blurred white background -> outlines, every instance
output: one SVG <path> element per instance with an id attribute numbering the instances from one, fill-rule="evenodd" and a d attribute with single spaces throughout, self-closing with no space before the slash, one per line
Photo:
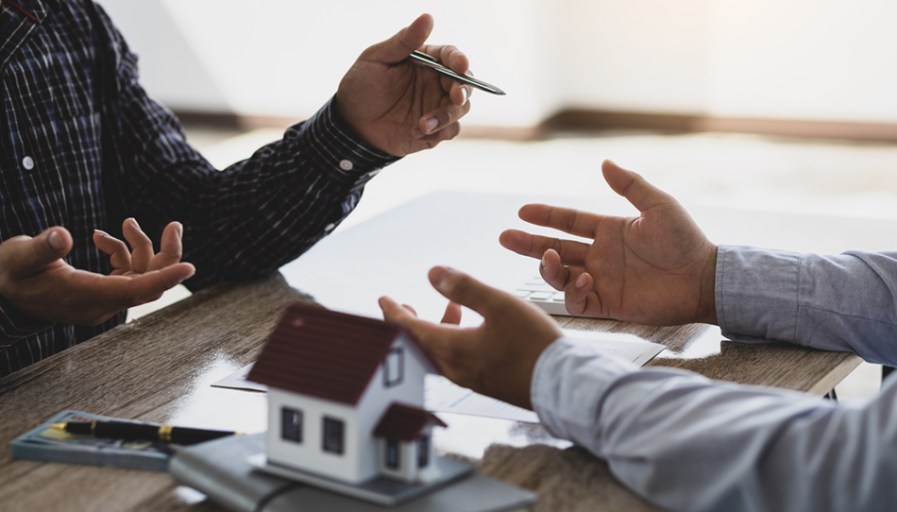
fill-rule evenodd
<path id="1" fill-rule="evenodd" d="M 897 31 L 893 30 L 897 3 L 884 0 L 845 2 L 841 0 L 626 0 L 456 0 L 451 2 L 428 0 L 335 0 L 324 2 L 281 0 L 160 0 L 145 2 L 102 0 L 140 57 L 144 84 L 154 95 L 175 109 L 222 111 L 249 114 L 307 117 L 330 97 L 343 73 L 363 48 L 392 34 L 424 11 L 437 19 L 431 42 L 455 44 L 469 54 L 474 72 L 511 93 L 501 101 L 479 101 L 467 123 L 490 126 L 527 126 L 537 123 L 562 107 L 569 108 L 780 118 L 897 122 Z"/>

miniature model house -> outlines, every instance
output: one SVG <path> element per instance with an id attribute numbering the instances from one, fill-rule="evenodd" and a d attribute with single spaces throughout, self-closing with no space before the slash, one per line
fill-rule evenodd
<path id="1" fill-rule="evenodd" d="M 422 409 L 424 401 L 424 376 L 434 368 L 409 336 L 401 329 L 379 320 L 335 312 L 311 304 L 297 303 L 288 308 L 247 378 L 268 386 L 269 417 L 265 451 L 269 462 L 356 485 L 381 475 L 407 482 L 420 481 L 433 460 L 431 430 L 433 425 L 446 426 L 437 417 Z"/>

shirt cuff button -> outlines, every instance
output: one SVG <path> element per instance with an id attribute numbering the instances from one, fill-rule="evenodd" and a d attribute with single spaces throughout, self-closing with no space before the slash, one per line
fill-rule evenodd
<path id="1" fill-rule="evenodd" d="M 29 156 L 25 156 L 22 160 L 22 165 L 25 170 L 29 170 L 29 171 L 33 169 L 35 164 L 33 159 Z"/>
<path id="2" fill-rule="evenodd" d="M 351 171 L 354 167 L 354 165 L 350 160 L 344 159 L 339 162 L 339 167 L 344 171 Z"/>

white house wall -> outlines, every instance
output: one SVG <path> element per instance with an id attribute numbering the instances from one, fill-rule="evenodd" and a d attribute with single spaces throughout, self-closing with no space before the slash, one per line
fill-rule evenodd
<path id="1" fill-rule="evenodd" d="M 402 382 L 395 386 L 388 388 L 384 386 L 383 365 L 379 367 L 358 404 L 362 424 L 369 422 L 372 430 L 390 404 L 397 402 L 423 409 L 424 399 L 424 386 L 426 371 L 413 352 L 404 340 L 399 340 L 395 346 L 401 346 L 404 353 L 404 372 Z"/>
<path id="2" fill-rule="evenodd" d="M 268 390 L 269 415 L 269 426 L 266 436 L 266 452 L 270 460 L 286 465 L 310 471 L 331 477 L 352 482 L 362 481 L 370 477 L 370 472 L 366 472 L 367 463 L 362 464 L 369 456 L 365 448 L 359 456 L 355 456 L 359 451 L 358 411 L 353 407 L 311 397 L 301 396 L 275 389 Z M 344 453 L 340 455 L 323 452 L 322 446 L 322 422 L 325 415 L 344 420 Z M 303 442 L 299 443 L 281 439 L 281 410 L 283 406 L 303 411 Z"/>
<path id="3" fill-rule="evenodd" d="M 267 436 L 268 457 L 273 461 L 294 467 L 304 468 L 326 476 L 359 483 L 379 473 L 380 450 L 372 435 L 374 428 L 391 404 L 398 403 L 423 408 L 424 400 L 424 379 L 426 371 L 413 350 L 403 338 L 395 344 L 403 348 L 403 378 L 400 384 L 388 388 L 384 386 L 382 364 L 377 370 L 364 394 L 356 407 L 273 389 L 268 391 L 269 417 Z M 341 456 L 322 452 L 322 421 L 325 414 L 345 420 L 344 452 Z M 281 410 L 284 406 L 303 411 L 303 442 L 298 444 L 281 438 Z"/>
<path id="4" fill-rule="evenodd" d="M 399 340 L 395 346 L 401 346 L 404 353 L 404 373 L 402 383 L 390 388 L 386 388 L 383 383 L 383 366 L 381 365 L 372 379 L 371 383 L 359 403 L 359 433 L 367 432 L 372 433 L 376 425 L 391 404 L 396 402 L 422 408 L 424 403 L 424 379 L 426 371 L 413 352 L 404 340 Z M 373 474 L 379 471 L 379 461 L 380 453 L 376 442 L 371 441 L 363 450 L 361 460 L 362 472 L 369 472 Z"/>

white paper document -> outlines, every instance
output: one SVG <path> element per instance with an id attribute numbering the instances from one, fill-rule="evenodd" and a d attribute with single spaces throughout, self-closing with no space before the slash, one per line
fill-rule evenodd
<path id="1" fill-rule="evenodd" d="M 428 375 L 425 384 L 425 408 L 431 411 L 463 414 L 537 423 L 538 419 L 534 412 L 476 393 L 469 389 L 458 386 L 442 376 Z M 626 335 L 607 333 L 584 334 L 578 331 L 571 339 L 591 346 L 599 353 L 619 357 L 641 366 L 661 352 L 665 346 Z M 246 380 L 251 364 L 236 372 L 212 384 L 211 386 L 249 391 L 265 391 L 265 386 Z M 614 339 L 619 337 L 628 337 L 634 339 Z"/>
<path id="2" fill-rule="evenodd" d="M 425 407 L 432 411 L 482 416 L 537 423 L 539 418 L 534 412 L 476 393 L 469 389 L 458 386 L 442 376 L 428 375 L 426 380 Z M 587 344 L 602 354 L 619 357 L 641 366 L 661 352 L 665 347 L 659 344 L 636 339 L 629 340 L 609 339 L 616 334 L 598 333 L 589 336 L 578 333 L 570 339 Z"/>

